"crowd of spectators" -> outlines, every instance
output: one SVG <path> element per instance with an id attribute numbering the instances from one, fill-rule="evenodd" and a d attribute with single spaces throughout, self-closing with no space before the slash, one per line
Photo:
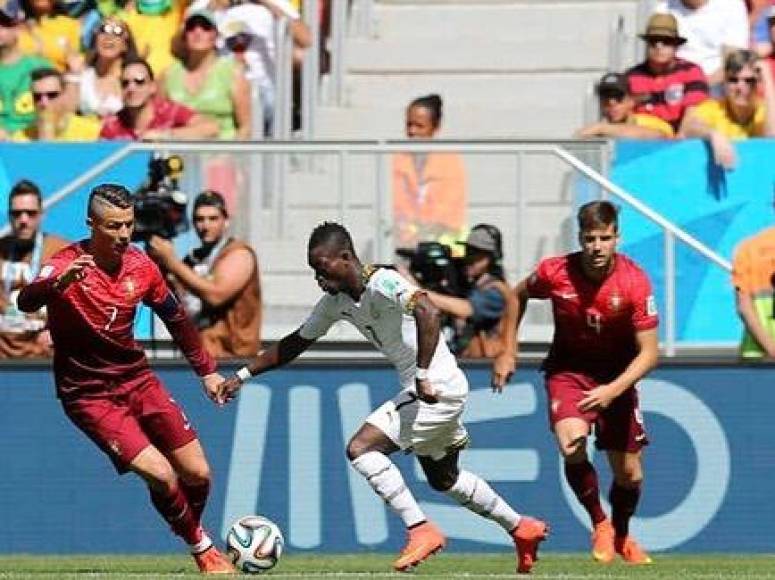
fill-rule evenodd
<path id="1" fill-rule="evenodd" d="M 644 61 L 622 73 L 608 72 L 596 86 L 600 104 L 601 121 L 584 127 L 577 132 L 578 137 L 622 137 L 640 139 L 671 138 L 701 138 L 707 140 L 712 150 L 715 162 L 725 169 L 731 169 L 737 164 L 732 140 L 775 136 L 775 87 L 773 80 L 775 69 L 775 4 L 768 0 L 666 0 L 657 3 L 641 37 L 646 44 Z M 654 129 L 661 119 L 672 127 L 672 132 Z"/>
<path id="2" fill-rule="evenodd" d="M 154 140 L 162 138 L 208 138 L 245 140 L 254 137 L 253 126 L 263 127 L 266 134 L 271 131 L 275 96 L 276 28 L 286 23 L 296 51 L 301 51 L 310 45 L 311 36 L 299 13 L 299 0 L 193 0 L 73 0 L 0 0 L 0 140 L 92 141 L 101 138 Z M 137 115 L 141 91 L 154 106 Z M 125 75 L 130 64 L 146 69 L 130 79 Z M 35 92 L 35 83 L 47 85 L 45 90 Z M 214 121 L 218 131 L 210 130 Z"/>
<path id="3" fill-rule="evenodd" d="M 258 117 L 265 132 L 271 131 L 275 100 L 276 27 L 285 22 L 298 52 L 310 46 L 311 34 L 300 18 L 298 0 L 101 0 L 0 0 L 0 140 L 35 141 L 250 139 Z M 775 134 L 775 1 L 766 0 L 658 0 L 643 32 L 645 58 L 627 71 L 608 71 L 595 86 L 601 119 L 576 131 L 578 138 L 676 139 L 698 137 L 708 141 L 716 164 L 731 170 L 737 162 L 732 140 Z M 430 240 L 451 246 L 469 238 L 463 257 L 468 291 L 476 291 L 478 281 L 503 281 L 499 230 L 484 223 L 468 232 L 466 169 L 459 154 L 416 152 L 398 153 L 392 158 L 394 246 L 408 248 Z M 220 229 L 217 242 L 207 242 L 208 228 L 196 229 L 204 245 L 186 260 L 177 260 L 170 244 L 157 239 L 148 246 L 161 265 L 174 276 L 180 293 L 212 313 L 219 309 L 225 284 L 214 284 L 214 272 L 200 272 L 204 267 L 229 270 L 238 255 L 245 263 L 236 269 L 250 277 L 248 286 L 237 284 L 244 276 L 218 274 L 251 294 L 259 306 L 257 257 L 248 246 L 236 244 L 232 258 L 215 263 L 234 202 L 232 192 L 210 193 L 196 211 L 211 209 Z M 491 304 L 465 294 L 437 299 L 457 321 L 452 344 L 462 356 L 496 356 L 500 316 L 483 319 L 480 310 Z M 412 100 L 405 110 L 406 138 L 433 140 L 442 128 L 443 100 L 434 93 Z M 224 337 L 234 332 L 220 332 L 216 354 L 250 355 L 259 338 L 258 322 L 250 320 L 256 331 L 246 348 L 225 346 Z M 481 273 L 471 274 L 478 257 L 489 258 Z M 489 254 L 475 244 L 487 238 Z M 260 101 L 251 99 L 252 87 L 258 90 Z M 222 324 L 233 324 L 227 316 L 221 316 Z M 487 333 L 475 326 L 484 320 Z"/>

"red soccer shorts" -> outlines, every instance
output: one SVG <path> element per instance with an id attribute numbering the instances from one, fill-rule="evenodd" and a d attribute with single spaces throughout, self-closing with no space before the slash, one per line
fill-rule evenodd
<path id="1" fill-rule="evenodd" d="M 557 422 L 567 418 L 579 418 L 594 426 L 596 438 L 596 447 L 601 450 L 628 452 L 637 452 L 648 443 L 638 399 L 637 388 L 630 388 L 614 400 L 606 410 L 581 412 L 578 408 L 578 403 L 585 397 L 586 392 L 601 384 L 586 374 L 570 372 L 559 372 L 546 376 L 546 386 L 549 403 L 549 420 L 552 431 Z"/>
<path id="2" fill-rule="evenodd" d="M 108 393 L 101 397 L 79 399 L 62 402 L 68 418 L 108 455 L 119 473 L 127 472 L 132 461 L 143 449 L 152 444 L 165 454 L 186 445 L 197 438 L 197 433 L 191 425 L 182 410 L 156 376 L 151 373 L 145 373 L 122 386 L 122 393 L 114 395 Z"/>

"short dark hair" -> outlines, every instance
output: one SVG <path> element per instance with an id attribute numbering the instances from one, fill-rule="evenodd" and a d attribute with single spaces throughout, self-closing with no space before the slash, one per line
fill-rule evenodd
<path id="1" fill-rule="evenodd" d="M 204 190 L 194 200 L 192 213 L 196 213 L 197 209 L 204 206 L 209 207 L 214 207 L 219 209 L 224 218 L 228 218 L 228 211 L 224 197 L 219 192 L 212 190 Z"/>
<path id="2" fill-rule="evenodd" d="M 30 74 L 30 78 L 32 84 L 33 83 L 46 78 L 53 77 L 57 79 L 61 87 L 64 87 L 64 78 L 62 73 L 56 69 L 49 67 L 42 67 L 34 69 Z"/>
<path id="3" fill-rule="evenodd" d="M 440 125 L 443 114 L 443 102 L 441 97 L 437 94 L 430 94 L 415 99 L 410 103 L 409 108 L 418 107 L 424 108 L 429 111 L 433 127 L 436 128 Z"/>
<path id="4" fill-rule="evenodd" d="M 38 201 L 38 205 L 42 206 L 42 195 L 39 187 L 33 182 L 26 179 L 22 179 L 12 186 L 8 198 L 9 209 L 10 209 L 13 198 L 23 195 L 34 195 Z"/>
<path id="5" fill-rule="evenodd" d="M 121 68 L 123 72 L 128 66 L 133 65 L 138 65 L 143 66 L 146 70 L 150 80 L 153 81 L 154 79 L 154 75 L 153 70 L 148 61 L 140 57 L 135 54 L 127 55 L 122 61 Z"/>
<path id="6" fill-rule="evenodd" d="M 326 221 L 315 227 L 310 236 L 308 247 L 308 253 L 311 253 L 314 249 L 326 244 L 334 244 L 340 250 L 347 250 L 355 254 L 353 241 L 347 229 L 339 223 Z"/>
<path id="7" fill-rule="evenodd" d="M 123 209 L 127 209 L 133 207 L 132 195 L 127 188 L 119 184 L 109 183 L 105 183 L 97 186 L 92 189 L 89 196 L 87 216 L 92 217 L 96 214 L 95 206 L 98 204 L 108 204 Z"/>
<path id="8" fill-rule="evenodd" d="M 578 226 L 580 231 L 586 231 L 600 227 L 606 227 L 613 225 L 615 231 L 618 231 L 618 209 L 611 201 L 600 200 L 586 203 L 580 207 L 577 214 Z"/>

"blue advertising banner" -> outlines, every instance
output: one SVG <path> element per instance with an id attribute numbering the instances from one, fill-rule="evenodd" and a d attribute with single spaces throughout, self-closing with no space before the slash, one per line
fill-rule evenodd
<path id="1" fill-rule="evenodd" d="M 238 516 L 259 512 L 277 521 L 284 531 L 290 552 L 397 551 L 405 537 L 399 520 L 347 464 L 344 445 L 370 411 L 395 393 L 395 372 L 379 363 L 334 365 L 299 364 L 253 379 L 233 404 L 220 410 L 206 400 L 193 374 L 184 367 L 162 367 L 158 371 L 199 432 L 214 472 L 214 487 L 205 523 L 218 536 Z M 772 450 L 775 428 L 768 411 L 775 407 L 775 367 L 737 367 L 707 364 L 703 366 L 663 366 L 641 384 L 642 405 L 651 443 L 645 453 L 645 489 L 632 530 L 648 549 L 688 552 L 770 552 L 775 550 L 775 503 L 771 501 L 775 456 Z M 0 389 L 0 515 L 0 553 L 155 553 L 181 550 L 151 507 L 143 484 L 133 474 L 118 478 L 108 460 L 64 416 L 54 396 L 50 372 L 42 367 L 3 367 Z M 547 551 L 588 550 L 588 521 L 563 481 L 561 462 L 546 424 L 546 404 L 541 375 L 533 364 L 522 368 L 503 395 L 490 393 L 487 367 L 467 368 L 472 390 L 465 417 L 473 443 L 462 455 L 462 465 L 486 478 L 519 511 L 548 519 L 553 528 Z M 446 496 L 430 490 L 412 455 L 393 456 L 425 511 L 449 534 L 451 551 L 491 551 L 508 548 L 510 540 L 499 527 L 453 504 Z M 605 459 L 597 453 L 594 460 L 600 469 L 604 496 L 610 482 Z"/>
<path id="2" fill-rule="evenodd" d="M 667 142 L 617 141 L 611 178 L 614 182 L 696 238 L 718 254 L 731 262 L 737 243 L 774 223 L 773 196 L 775 189 L 775 141 L 767 138 L 736 142 L 738 162 L 734 170 L 726 172 L 713 162 L 707 144 L 697 140 Z M 735 310 L 734 295 L 729 274 L 680 242 L 676 242 L 677 298 L 677 336 L 680 343 L 738 343 L 741 333 L 741 324 Z M 664 243 L 661 229 L 622 203 L 622 251 L 632 256 L 651 274 L 660 305 L 664 313 Z"/>

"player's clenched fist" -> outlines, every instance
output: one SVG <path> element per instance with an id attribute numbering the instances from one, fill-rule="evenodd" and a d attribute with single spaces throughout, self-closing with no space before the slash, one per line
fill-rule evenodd
<path id="1" fill-rule="evenodd" d="M 86 269 L 95 266 L 94 257 L 89 254 L 84 254 L 75 258 L 64 270 L 58 277 L 55 285 L 57 289 L 61 291 L 66 289 L 70 284 L 83 278 L 85 274 Z"/>

